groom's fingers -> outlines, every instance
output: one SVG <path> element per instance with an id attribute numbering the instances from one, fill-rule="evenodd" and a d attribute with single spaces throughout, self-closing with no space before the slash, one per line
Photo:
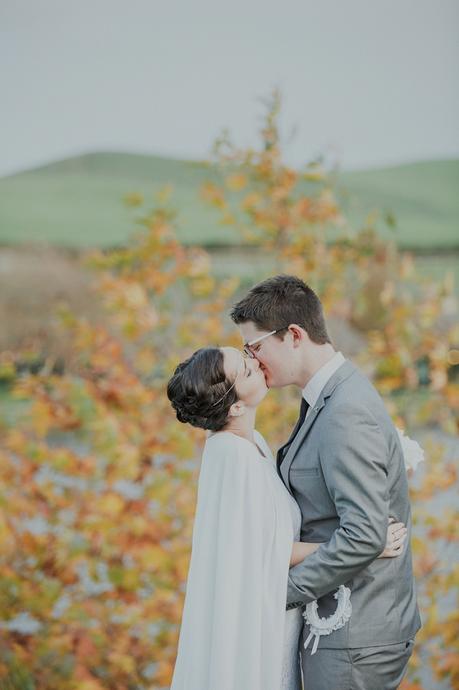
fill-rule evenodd
<path id="1" fill-rule="evenodd" d="M 394 540 L 392 548 L 394 549 L 392 550 L 399 550 L 402 548 L 406 538 L 406 535 L 402 535 L 401 537 Z"/>
<path id="2" fill-rule="evenodd" d="M 399 538 L 405 534 L 406 534 L 406 529 L 403 527 L 398 527 L 395 525 L 391 525 L 388 530 L 388 541 L 392 541 Z"/>
<path id="3" fill-rule="evenodd" d="M 400 541 L 401 539 L 405 539 L 406 535 L 406 532 L 396 532 L 398 533 L 393 535 L 394 541 Z"/>
<path id="4" fill-rule="evenodd" d="M 389 557 L 399 556 L 402 551 L 404 542 L 407 535 L 407 530 L 404 523 L 392 521 L 388 528 L 386 552 Z"/>
<path id="5" fill-rule="evenodd" d="M 406 533 L 406 528 L 404 524 L 405 523 L 394 523 L 390 525 L 389 530 L 390 534 Z"/>
<path id="6" fill-rule="evenodd" d="M 391 535 L 388 541 L 388 548 L 391 549 L 398 548 L 402 546 L 406 538 L 406 533 L 402 533 L 395 535 Z"/>

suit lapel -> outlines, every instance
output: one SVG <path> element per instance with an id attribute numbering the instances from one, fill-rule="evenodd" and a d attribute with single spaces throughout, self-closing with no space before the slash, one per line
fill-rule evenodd
<path id="1" fill-rule="evenodd" d="M 282 462 L 284 450 L 291 442 L 291 441 L 295 436 L 300 425 L 300 418 L 298 418 L 294 427 L 287 442 L 282 446 L 278 449 L 276 458 L 278 471 Z M 306 420 L 303 420 L 303 424 L 304 422 Z"/>
<path id="2" fill-rule="evenodd" d="M 311 408 L 309 413 L 302 425 L 279 467 L 279 471 L 286 487 L 290 490 L 289 473 L 292 462 L 298 450 L 304 442 L 318 415 L 337 386 L 354 372 L 356 368 L 352 363 L 346 360 L 331 377 L 326 384 L 313 408 Z"/>
<path id="3" fill-rule="evenodd" d="M 304 421 L 293 442 L 287 452 L 280 466 L 280 471 L 285 484 L 289 486 L 288 478 L 290 466 L 295 455 L 298 449 L 303 442 L 317 417 L 319 412 L 324 405 L 323 399 L 320 399 L 313 408 L 311 408 L 308 415 Z"/>

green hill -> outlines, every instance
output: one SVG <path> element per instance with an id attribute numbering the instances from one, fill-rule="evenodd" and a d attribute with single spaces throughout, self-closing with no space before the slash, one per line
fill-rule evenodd
<path id="1" fill-rule="evenodd" d="M 401 247 L 422 250 L 429 250 L 459 248 L 459 160 L 444 160 L 414 163 L 387 168 L 364 171 L 343 173 L 338 181 L 339 195 L 350 220 L 357 221 L 373 210 L 378 209 L 395 217 L 395 234 Z"/>
<path id="2" fill-rule="evenodd" d="M 200 201 L 198 195 L 200 184 L 207 179 L 218 178 L 217 170 L 203 164 L 144 155 L 109 153 L 99 153 L 80 156 L 0 179 L 0 244 L 13 244 L 26 241 L 45 242 L 68 247 L 98 246 L 103 247 L 124 243 L 135 226 L 132 213 L 123 205 L 122 198 L 130 192 L 140 192 L 153 204 L 155 193 L 169 183 L 174 188 L 170 203 L 177 209 L 181 240 L 188 244 L 233 244 L 239 241 L 238 233 L 219 223 L 219 215 Z M 459 248 L 459 159 L 419 163 L 374 170 L 340 173 L 336 179 L 336 190 L 352 223 L 359 227 L 367 213 L 377 208 L 396 217 L 396 233 L 400 246 L 426 250 Z"/>

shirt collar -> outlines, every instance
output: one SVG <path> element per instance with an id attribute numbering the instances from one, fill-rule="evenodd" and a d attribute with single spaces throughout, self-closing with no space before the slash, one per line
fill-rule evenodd
<path id="1" fill-rule="evenodd" d="M 302 395 L 311 408 L 314 406 L 318 399 L 321 392 L 328 381 L 342 364 L 346 361 L 341 352 L 336 352 L 334 356 L 315 373 L 302 390 Z"/>

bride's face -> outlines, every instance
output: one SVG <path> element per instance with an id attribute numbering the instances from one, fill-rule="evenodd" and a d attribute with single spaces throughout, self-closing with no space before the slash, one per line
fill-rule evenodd
<path id="1" fill-rule="evenodd" d="M 235 386 L 238 398 L 247 405 L 255 408 L 265 396 L 268 390 L 263 372 L 257 359 L 253 359 L 244 357 L 241 351 L 232 347 L 221 347 L 224 357 L 224 370 L 229 381 L 236 381 Z"/>

